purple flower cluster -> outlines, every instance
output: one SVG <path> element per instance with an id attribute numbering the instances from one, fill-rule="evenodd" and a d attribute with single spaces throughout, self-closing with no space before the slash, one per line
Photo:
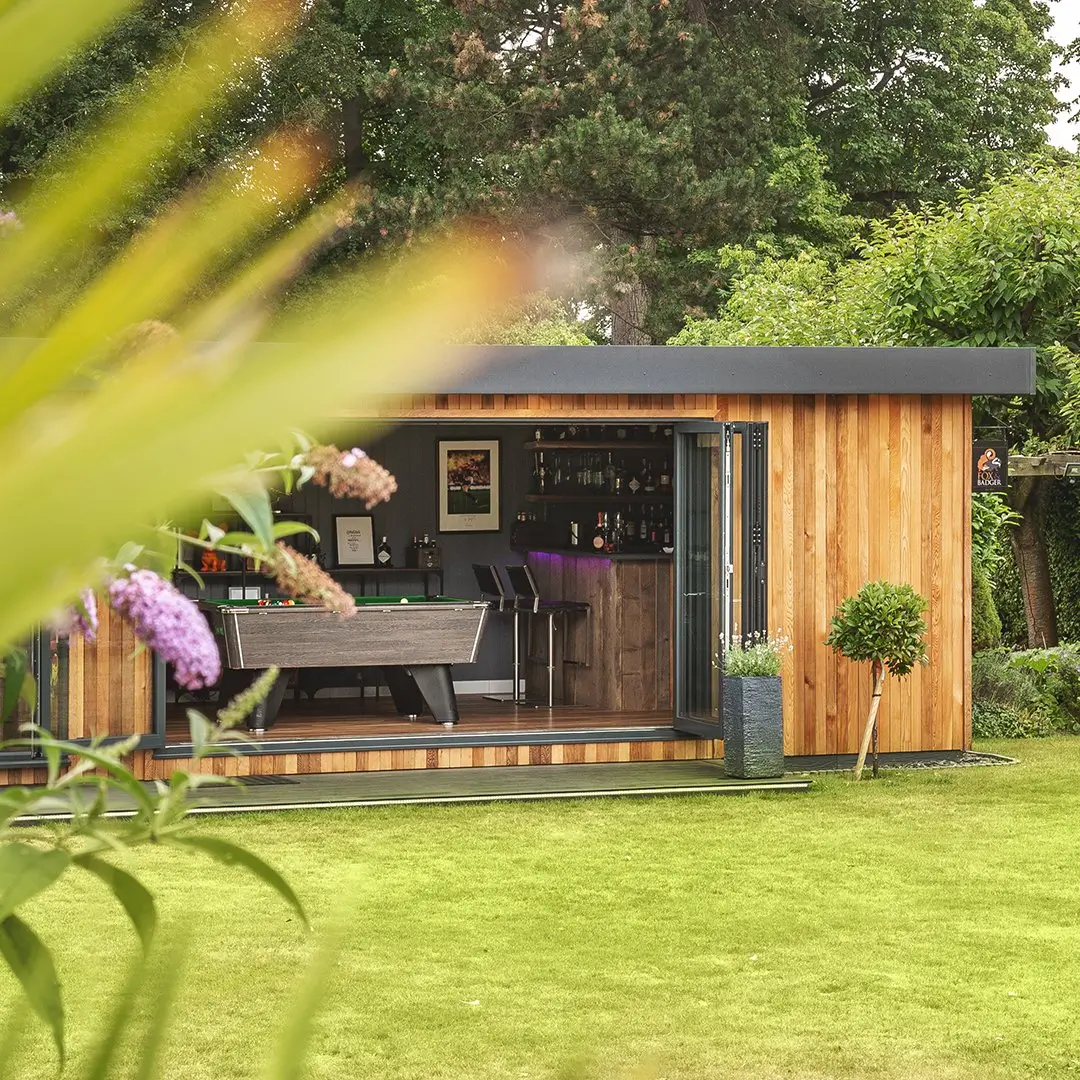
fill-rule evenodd
<path id="1" fill-rule="evenodd" d="M 209 626 L 192 601 L 151 570 L 132 570 L 128 577 L 115 580 L 109 585 L 109 600 L 112 607 L 130 623 L 137 637 L 174 667 L 176 681 L 182 687 L 192 690 L 213 685 L 218 681 L 221 671 L 220 654 Z"/>
<path id="2" fill-rule="evenodd" d="M 98 617 L 95 594 L 93 590 L 87 589 L 80 594 L 79 603 L 72 605 L 71 614 L 71 627 L 73 631 L 79 632 L 86 641 L 91 642 L 95 640 L 98 629 Z"/>

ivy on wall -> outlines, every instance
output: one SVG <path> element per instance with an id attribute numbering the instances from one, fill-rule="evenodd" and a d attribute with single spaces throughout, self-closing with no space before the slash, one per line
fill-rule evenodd
<path id="1" fill-rule="evenodd" d="M 1060 641 L 1080 642 L 1080 486 L 1063 481 L 1054 485 L 1045 525 L 1052 587 L 1055 602 Z M 1026 623 L 1019 577 L 1007 535 L 1001 539 L 1006 557 L 996 576 L 993 592 L 995 604 L 1002 624 L 1002 640 L 1005 645 L 1023 648 L 1027 643 Z"/>

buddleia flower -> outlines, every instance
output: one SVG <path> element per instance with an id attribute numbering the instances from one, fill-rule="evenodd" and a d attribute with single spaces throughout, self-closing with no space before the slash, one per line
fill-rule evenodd
<path id="1" fill-rule="evenodd" d="M 108 587 L 109 603 L 129 624 L 138 638 L 174 668 L 176 682 L 185 689 L 192 690 L 214 685 L 221 676 L 221 663 L 219 651 L 208 623 L 192 600 L 185 596 L 170 583 L 148 569 L 133 569 L 126 577 L 115 579 Z"/>
<path id="2" fill-rule="evenodd" d="M 353 615 L 356 609 L 354 599 L 329 575 L 314 562 L 280 541 L 276 546 L 276 553 L 264 569 L 282 592 L 305 603 L 328 608 L 345 617 Z"/>
<path id="3" fill-rule="evenodd" d="M 361 448 L 352 448 L 344 452 L 332 445 L 314 447 L 304 455 L 303 463 L 314 470 L 312 481 L 328 489 L 335 498 L 355 498 L 363 501 L 368 510 L 380 502 L 387 501 L 397 489 L 396 481 L 390 472 L 371 458 Z"/>

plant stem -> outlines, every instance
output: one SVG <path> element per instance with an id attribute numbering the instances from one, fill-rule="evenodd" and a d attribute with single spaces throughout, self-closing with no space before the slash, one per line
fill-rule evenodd
<path id="1" fill-rule="evenodd" d="M 884 678 L 884 668 L 880 661 L 874 661 L 872 670 L 874 679 L 874 686 L 871 705 L 862 739 L 859 756 L 853 771 L 853 776 L 856 781 L 860 779 L 870 744 L 871 738 L 875 731 Z"/>

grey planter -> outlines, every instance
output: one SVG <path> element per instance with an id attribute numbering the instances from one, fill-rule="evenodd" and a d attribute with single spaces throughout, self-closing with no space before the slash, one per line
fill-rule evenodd
<path id="1" fill-rule="evenodd" d="M 735 677 L 725 676 L 723 680 L 723 720 L 725 773 L 729 776 L 741 778 L 761 778 L 782 776 L 784 771 L 781 677 Z"/>

